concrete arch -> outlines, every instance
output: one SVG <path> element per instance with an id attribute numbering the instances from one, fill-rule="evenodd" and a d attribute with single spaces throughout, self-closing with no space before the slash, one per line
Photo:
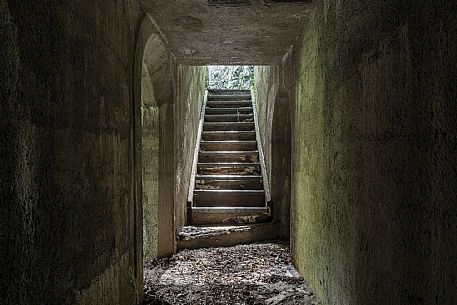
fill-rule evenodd
<path id="1" fill-rule="evenodd" d="M 141 262 L 145 259 L 168 256 L 174 253 L 175 249 L 174 218 L 174 156 L 173 149 L 174 145 L 173 84 L 170 57 L 165 44 L 161 38 L 158 31 L 148 17 L 145 17 L 140 25 L 136 42 L 134 77 L 134 99 L 133 103 L 134 113 L 134 157 L 135 219 L 136 228 L 135 233 L 135 246 L 137 250 L 137 260 Z M 142 268 L 142 263 L 139 263 L 137 268 Z"/>

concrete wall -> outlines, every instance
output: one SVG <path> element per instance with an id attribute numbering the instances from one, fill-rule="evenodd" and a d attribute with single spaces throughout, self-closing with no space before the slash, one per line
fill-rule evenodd
<path id="1" fill-rule="evenodd" d="M 295 93 L 292 103 L 292 253 L 296 264 L 325 305 L 454 304 L 457 297 L 457 249 L 455 239 L 457 232 L 455 203 L 457 199 L 457 107 L 455 103 L 457 96 L 455 81 L 457 74 L 457 27 L 455 2 L 437 1 L 330 1 L 318 1 L 313 18 L 304 35 L 302 47 L 296 48 L 290 65 L 284 66 L 296 79 L 289 91 Z"/>
<path id="2" fill-rule="evenodd" d="M 269 179 L 274 212 L 274 221 L 280 222 L 280 237 L 284 239 L 289 239 L 290 215 L 290 162 L 291 158 L 290 143 L 290 111 L 289 106 L 290 100 L 287 90 L 291 82 L 286 81 L 284 73 L 285 73 L 284 66 L 256 66 L 254 71 L 255 77 L 255 99 L 257 106 L 260 133 L 265 156 L 265 160 Z"/>
<path id="3" fill-rule="evenodd" d="M 175 88 L 177 104 L 175 106 L 175 149 L 176 161 L 175 165 L 176 181 L 174 192 L 176 208 L 175 225 L 177 231 L 185 224 L 187 217 L 187 199 L 190 180 L 193 162 L 194 151 L 196 142 L 200 116 L 205 87 L 205 78 L 207 74 L 207 68 L 203 66 L 193 66 L 177 65 L 174 72 Z"/>
<path id="4" fill-rule="evenodd" d="M 133 2 L 121 1 L 44 2 L 0 0 L 0 134 L 0 304 L 139 304 L 142 298 L 143 237 L 141 140 L 143 131 L 141 127 L 141 78 L 142 60 L 137 60 L 137 42 L 142 39 L 141 22 L 144 18 Z M 170 82 L 157 86 L 161 77 L 151 75 L 154 97 L 159 105 L 159 148 L 161 156 L 170 156 L 160 164 L 159 173 L 168 187 L 158 190 L 168 211 L 158 234 L 173 254 L 175 223 L 174 179 L 180 175 L 181 189 L 186 185 L 186 174 L 180 171 L 188 165 L 176 166 L 175 159 L 186 165 L 189 158 L 180 150 L 183 131 L 188 129 L 192 136 L 198 101 L 197 86 L 191 85 L 193 94 L 185 91 L 178 96 L 173 62 L 168 63 Z M 184 79 L 199 73 L 200 69 L 180 67 Z M 146 133 L 156 134 L 156 126 L 146 124 Z M 145 170 L 146 174 L 157 175 L 154 171 Z M 149 111 L 143 102 L 143 114 Z M 148 145 L 155 147 L 156 137 Z M 140 74 L 135 68 L 140 62 Z M 177 118 L 186 120 L 174 121 L 176 111 Z M 157 114 L 151 110 L 152 117 Z"/>
<path id="5" fill-rule="evenodd" d="M 134 224 L 131 180 L 132 174 L 130 148 L 131 134 L 131 94 L 132 40 L 127 3 L 123 1 L 41 2 L 23 0 L 5 1 L 0 2 L 1 67 L 0 150 L 1 157 L 0 232 L 0 299 L 2 304 L 135 304 L 143 282 L 137 271 L 136 249 L 134 245 Z"/>
<path id="6" fill-rule="evenodd" d="M 141 126 L 136 127 L 142 132 L 136 136 L 142 140 L 141 162 L 142 166 L 142 196 L 144 251 L 144 259 L 148 260 L 158 256 L 162 257 L 172 255 L 176 250 L 176 233 L 185 224 L 187 196 L 193 159 L 193 153 L 195 146 L 207 72 L 207 68 L 199 66 L 185 66 L 176 63 L 173 56 L 169 51 L 157 28 L 149 18 L 145 18 L 142 23 L 137 48 L 137 56 L 143 58 L 143 68 L 137 67 L 138 73 L 142 74 L 142 87 L 137 89 L 141 91 L 142 107 Z"/>
<path id="7" fill-rule="evenodd" d="M 141 111 L 142 141 L 142 182 L 143 224 L 143 254 L 146 261 L 157 257 L 158 249 L 159 205 L 159 183 L 160 151 L 160 125 L 159 108 L 156 100 L 154 96 L 154 89 L 152 85 L 152 81 L 146 64 L 143 60 L 142 85 L 141 100 L 142 98 Z"/>

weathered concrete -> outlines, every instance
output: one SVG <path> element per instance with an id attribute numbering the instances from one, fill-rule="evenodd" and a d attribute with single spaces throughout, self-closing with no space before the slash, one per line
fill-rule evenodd
<path id="1" fill-rule="evenodd" d="M 178 63 L 195 65 L 208 64 L 279 64 L 302 30 L 311 12 L 311 1 L 271 1 L 249 0 L 209 1 L 220 3 L 216 5 L 210 5 L 207 0 L 191 0 L 187 1 L 171 0 L 140 0 L 144 10 L 154 19 L 164 36 Z"/>
<path id="2" fill-rule="evenodd" d="M 284 239 L 289 239 L 290 215 L 290 162 L 291 156 L 290 145 L 290 121 L 289 98 L 286 91 L 286 83 L 283 76 L 284 70 L 279 66 L 255 66 L 255 99 L 257 104 L 259 123 L 269 178 L 274 212 L 274 221 L 279 221 L 280 225 L 280 237 Z"/>
<path id="3" fill-rule="evenodd" d="M 149 260 L 157 257 L 158 253 L 162 254 L 167 252 L 166 247 L 158 244 L 159 230 L 159 189 L 160 169 L 161 160 L 160 151 L 160 106 L 167 102 L 172 103 L 172 88 L 168 88 L 168 96 L 165 95 L 166 89 L 171 82 L 171 75 L 169 67 L 170 61 L 164 46 L 161 42 L 160 37 L 156 34 L 151 34 L 145 46 L 144 51 L 141 86 L 141 108 L 142 150 L 141 154 L 142 160 L 142 190 L 143 194 L 142 198 L 143 210 L 143 242 L 144 259 Z M 162 78 L 162 84 L 160 85 L 154 80 Z"/>
<path id="4" fill-rule="evenodd" d="M 2 304 L 134 304 L 139 302 L 142 280 L 135 258 L 133 209 L 131 181 L 132 173 L 130 164 L 131 62 L 132 57 L 128 9 L 126 2 L 99 2 L 89 1 L 67 4 L 61 2 L 5 1 L 0 2 L 1 97 L 0 110 L 0 171 L 1 175 L 0 200 L 0 299 Z"/>
<path id="5" fill-rule="evenodd" d="M 455 17 L 457 10 L 455 2 L 437 1 L 321 1 L 304 37 L 303 48 L 296 48 L 291 65 L 284 67 L 298 78 L 290 87 L 291 97 L 297 96 L 292 105 L 293 130 L 292 197 L 292 251 L 296 264 L 324 303 L 328 305 L 433 304 L 454 304 L 457 297 L 456 243 L 457 159 L 456 143 L 457 131 L 457 93 L 455 83 L 457 75 L 457 23 Z"/>
<path id="6" fill-rule="evenodd" d="M 254 224 L 238 226 L 228 226 L 214 227 L 213 234 L 211 232 L 211 227 L 203 227 L 208 230 L 208 234 L 204 234 L 192 236 L 183 236 L 178 241 L 178 249 L 193 249 L 217 247 L 226 247 L 268 240 L 274 240 L 278 237 L 279 227 L 277 223 L 266 223 L 262 224 Z"/>
<path id="7" fill-rule="evenodd" d="M 143 17 L 131 1 L 36 2 L 27 0 L 0 0 L 0 175 L 0 298 L 2 304 L 136 304 L 141 302 L 143 250 L 142 149 L 152 151 L 145 190 L 158 218 L 157 253 L 163 244 L 164 254 L 175 252 L 175 232 L 184 223 L 187 189 L 204 69 L 178 65 L 167 47 L 184 56 L 172 40 L 155 40 L 168 32 L 155 30 L 153 49 L 163 54 L 145 59 L 147 73 L 143 74 L 143 58 L 138 60 L 151 36 L 141 30 Z M 291 120 L 292 249 L 295 262 L 325 304 L 352 305 L 406 304 L 451 305 L 457 298 L 456 250 L 457 220 L 456 127 L 457 29 L 455 1 L 325 1 L 316 2 L 317 10 L 299 44 L 278 70 L 260 71 L 274 83 L 269 93 L 258 84 L 258 95 L 268 97 L 260 103 L 265 136 L 272 180 L 272 197 L 287 203 L 288 125 Z M 253 28 L 272 17 L 278 10 L 252 12 L 255 2 L 242 18 L 239 28 L 229 26 L 230 14 L 241 9 L 209 7 L 220 12 L 225 31 L 215 40 L 213 29 L 199 41 L 191 24 L 203 11 L 202 6 L 180 3 L 191 14 L 186 19 L 179 10 L 158 17 L 178 16 L 190 36 L 184 39 L 196 40 L 200 46 L 223 46 L 220 54 L 207 47 L 206 54 L 187 52 L 189 62 L 219 60 L 236 62 L 239 54 L 257 56 L 263 48 L 262 62 L 275 63 L 304 22 L 282 37 L 268 39 L 269 46 L 251 39 L 248 51 L 246 34 L 236 50 L 223 42 L 255 22 Z M 142 2 L 147 7 L 163 3 L 163 13 L 177 2 Z M 158 150 L 159 191 L 155 191 L 155 185 Z M 210 13 L 204 23 L 205 27 L 217 18 Z M 141 92 L 141 76 L 149 74 L 144 85 Z M 143 110 L 145 131 L 141 126 L 141 106 Z M 142 136 L 151 137 L 142 148 Z M 189 42 L 190 50 L 200 50 Z"/>
<path id="8" fill-rule="evenodd" d="M 125 1 L 113 2 L 86 1 L 77 3 L 14 1 L 0 0 L 1 69 L 0 138 L 1 173 L 0 236 L 0 290 L 1 304 L 139 304 L 142 298 L 143 234 L 142 166 L 141 149 L 153 151 L 145 169 L 145 190 L 148 200 L 156 199 L 157 154 L 159 150 L 159 200 L 151 214 L 157 214 L 161 207 L 166 212 L 158 218 L 158 227 L 151 229 L 151 244 L 157 243 L 158 253 L 172 254 L 175 250 L 175 179 L 179 176 L 187 188 L 185 165 L 189 158 L 180 148 L 192 145 L 191 140 L 181 136 L 186 129 L 192 134 L 198 114 L 198 89 L 179 92 L 176 75 L 182 72 L 190 87 L 202 88 L 205 68 L 177 66 L 163 47 L 157 55 L 159 43 L 146 48 L 151 33 L 141 28 L 143 17 L 133 3 Z M 143 68 L 147 70 L 145 74 L 143 104 L 141 100 Z M 187 189 L 178 191 L 185 198 Z M 160 245 L 168 246 L 162 253 Z M 143 135 L 145 147 L 141 145 Z"/>
<path id="9" fill-rule="evenodd" d="M 207 75 L 207 68 L 205 67 L 178 65 L 175 71 L 176 88 L 178 105 L 175 109 L 176 117 L 175 119 L 176 149 L 175 153 L 177 158 L 175 167 L 176 181 L 174 192 L 176 205 L 175 215 L 176 227 L 175 237 L 180 229 L 186 222 L 187 216 L 187 200 L 193 161 L 194 151 L 196 143 L 201 109 L 204 95 L 205 78 Z"/>
<path id="10" fill-rule="evenodd" d="M 172 255 L 176 250 L 176 233 L 184 224 L 186 202 L 192 162 L 192 156 L 189 152 L 195 144 L 199 116 L 204 88 L 204 81 L 207 71 L 206 67 L 194 67 L 177 65 L 170 55 L 156 27 L 146 16 L 141 23 L 139 35 L 137 41 L 137 54 L 136 73 L 140 77 L 135 80 L 136 90 L 141 93 L 136 96 L 141 100 L 135 100 L 136 107 L 141 104 L 141 108 L 136 111 L 136 147 L 143 147 L 136 151 L 136 160 L 137 184 L 142 186 L 141 195 L 137 200 L 137 209 L 143 212 L 143 220 L 144 258 L 148 260 L 157 256 L 162 257 Z"/>

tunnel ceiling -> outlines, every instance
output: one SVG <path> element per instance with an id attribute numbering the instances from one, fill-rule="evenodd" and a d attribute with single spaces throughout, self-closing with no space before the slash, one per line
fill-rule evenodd
<path id="1" fill-rule="evenodd" d="M 141 0 L 143 8 L 158 26 L 171 50 L 179 63 L 194 65 L 221 64 L 272 64 L 279 63 L 301 32 L 311 13 L 311 1 L 271 0 Z"/>

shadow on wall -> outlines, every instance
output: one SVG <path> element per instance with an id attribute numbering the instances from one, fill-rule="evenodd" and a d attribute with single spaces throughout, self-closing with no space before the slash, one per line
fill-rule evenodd
<path id="1" fill-rule="evenodd" d="M 142 222 L 142 235 L 138 227 L 137 234 L 137 248 L 141 249 L 141 240 L 143 253 L 139 259 L 149 260 L 158 257 L 171 255 L 174 251 L 174 236 L 173 223 L 174 205 L 168 203 L 173 202 L 174 184 L 173 166 L 174 162 L 173 153 L 174 138 L 173 131 L 173 85 L 170 60 L 166 49 L 158 33 L 149 20 L 145 18 L 143 22 L 138 40 L 137 75 L 142 77 L 139 82 L 142 88 L 137 88 L 140 93 L 135 100 L 135 106 L 136 170 L 135 180 L 137 192 L 137 223 Z"/>

